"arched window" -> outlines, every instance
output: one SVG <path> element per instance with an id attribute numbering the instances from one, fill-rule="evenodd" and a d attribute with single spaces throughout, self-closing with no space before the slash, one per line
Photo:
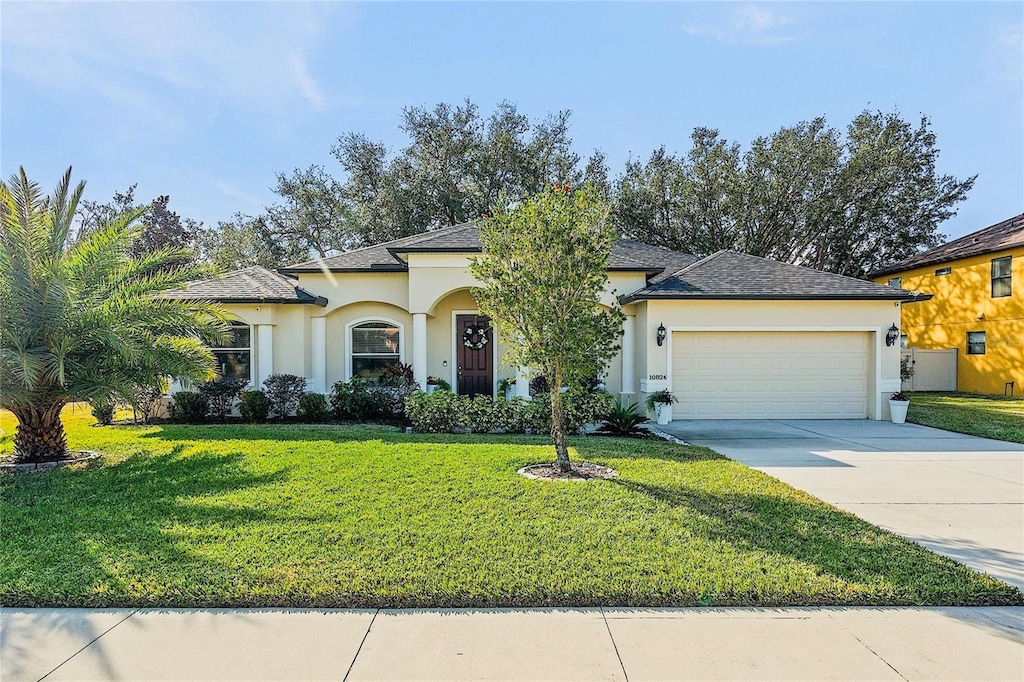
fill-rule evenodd
<path id="1" fill-rule="evenodd" d="M 370 321 L 360 323 L 350 328 L 351 376 L 371 379 L 380 378 L 387 368 L 401 361 L 401 327 L 395 323 L 384 321 Z"/>

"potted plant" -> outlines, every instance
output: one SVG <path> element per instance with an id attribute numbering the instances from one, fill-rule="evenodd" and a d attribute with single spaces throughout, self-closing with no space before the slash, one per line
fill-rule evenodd
<path id="1" fill-rule="evenodd" d="M 442 378 L 432 376 L 428 376 L 426 382 L 426 393 L 430 394 L 437 390 L 451 390 L 450 384 Z"/>
<path id="2" fill-rule="evenodd" d="M 671 406 L 678 401 L 668 389 L 662 389 L 649 395 L 646 401 L 647 408 L 655 412 L 657 425 L 667 425 L 672 420 L 672 410 Z"/>
<path id="3" fill-rule="evenodd" d="M 512 394 L 516 385 L 516 377 L 512 377 L 510 378 L 504 378 L 500 380 L 497 385 L 497 393 L 499 398 L 509 399 L 511 394 Z"/>
<path id="4" fill-rule="evenodd" d="M 909 397 L 901 391 L 891 394 L 889 400 L 890 412 L 892 424 L 901 424 L 905 423 L 909 405 Z"/>

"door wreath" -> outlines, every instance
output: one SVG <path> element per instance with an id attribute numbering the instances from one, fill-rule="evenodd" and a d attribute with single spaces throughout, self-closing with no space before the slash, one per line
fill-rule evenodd
<path id="1" fill-rule="evenodd" d="M 466 327 L 462 337 L 463 345 L 472 350 L 479 350 L 484 348 L 489 342 L 489 338 L 487 333 L 488 329 L 483 325 L 474 323 Z"/>

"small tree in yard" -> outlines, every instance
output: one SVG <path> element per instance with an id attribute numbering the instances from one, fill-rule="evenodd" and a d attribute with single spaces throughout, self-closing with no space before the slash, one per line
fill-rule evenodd
<path id="1" fill-rule="evenodd" d="M 132 255 L 131 249 L 139 232 L 139 211 L 114 217 L 87 235 L 69 244 L 69 230 L 85 183 L 71 189 L 69 169 L 51 197 L 44 197 L 37 184 L 28 180 L 23 170 L 7 183 L 0 182 L 0 407 L 11 410 L 19 423 L 14 441 L 14 459 L 24 461 L 52 461 L 66 458 L 68 447 L 60 415 L 63 405 L 76 400 L 103 402 L 128 394 L 140 379 L 165 374 L 197 381 L 213 377 L 214 360 L 206 345 L 221 340 L 228 328 L 227 315 L 216 306 L 197 301 L 162 298 L 161 293 L 205 274 L 188 263 L 191 255 L 178 249 L 159 249 L 143 255 Z"/>
<path id="2" fill-rule="evenodd" d="M 601 292 L 608 286 L 606 268 L 616 234 L 611 222 L 609 205 L 595 188 L 589 185 L 575 192 L 566 187 L 553 186 L 508 210 L 499 209 L 481 223 L 480 236 L 484 254 L 470 263 L 470 271 L 482 284 L 474 291 L 480 310 L 497 322 L 509 347 L 504 360 L 511 365 L 528 367 L 546 377 L 550 389 L 552 421 L 551 435 L 555 446 L 557 468 L 565 473 L 571 469 L 566 442 L 564 403 L 561 388 L 601 373 L 616 351 L 624 316 L 617 304 L 607 309 L 600 305 Z"/>

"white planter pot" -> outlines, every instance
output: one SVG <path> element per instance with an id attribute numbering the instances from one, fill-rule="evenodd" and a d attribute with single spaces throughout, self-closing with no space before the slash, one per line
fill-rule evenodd
<path id="1" fill-rule="evenodd" d="M 889 402 L 891 418 L 892 423 L 897 424 L 901 424 L 905 423 L 910 401 L 899 401 L 890 399 Z"/>
<path id="2" fill-rule="evenodd" d="M 438 385 L 428 384 L 426 386 L 426 392 L 427 394 L 431 394 L 438 389 Z"/>
<path id="3" fill-rule="evenodd" d="M 668 425 L 672 419 L 672 405 L 665 403 L 656 403 L 655 407 L 656 417 L 656 421 L 658 425 Z"/>

